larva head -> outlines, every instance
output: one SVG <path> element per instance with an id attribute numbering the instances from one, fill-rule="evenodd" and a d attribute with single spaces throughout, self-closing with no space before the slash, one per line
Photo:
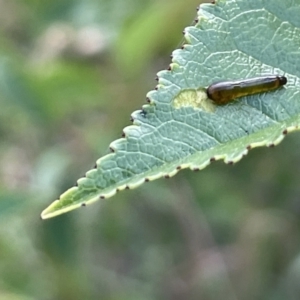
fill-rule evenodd
<path id="1" fill-rule="evenodd" d="M 285 85 L 287 82 L 287 78 L 283 76 L 278 76 L 278 79 L 280 83 L 280 85 Z"/>

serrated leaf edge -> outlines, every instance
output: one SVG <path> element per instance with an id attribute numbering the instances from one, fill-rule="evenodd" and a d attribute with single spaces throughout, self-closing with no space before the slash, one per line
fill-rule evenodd
<path id="1" fill-rule="evenodd" d="M 248 154 L 249 150 L 255 148 L 264 146 L 271 147 L 279 144 L 284 138 L 287 134 L 294 131 L 299 130 L 298 125 L 293 125 L 283 130 L 274 140 L 270 141 L 258 142 L 252 143 L 245 149 L 234 158 L 229 160 L 227 159 L 228 155 L 216 155 L 212 158 L 208 159 L 200 165 L 198 165 L 192 162 L 179 165 L 168 173 L 160 172 L 151 176 L 145 176 L 133 183 L 122 184 L 116 188 L 105 193 L 101 192 L 95 197 L 95 196 L 88 200 L 83 203 L 77 203 L 61 209 L 56 210 L 56 206 L 60 200 L 56 200 L 42 212 L 41 217 L 43 219 L 47 219 L 73 210 L 77 208 L 92 204 L 100 199 L 100 197 L 103 199 L 107 199 L 115 195 L 119 191 L 123 190 L 127 188 L 132 189 L 136 188 L 145 182 L 152 181 L 164 177 L 168 178 L 174 176 L 181 170 L 189 168 L 194 171 L 202 170 L 209 165 L 212 161 L 223 160 L 228 164 L 233 164 L 241 160 L 244 156 Z M 69 193 L 73 193 L 78 187 L 72 187 L 60 196 L 63 197 Z M 106 158 L 106 156 L 97 160 L 97 165 L 101 159 Z M 132 177 L 129 181 L 133 181 Z"/>

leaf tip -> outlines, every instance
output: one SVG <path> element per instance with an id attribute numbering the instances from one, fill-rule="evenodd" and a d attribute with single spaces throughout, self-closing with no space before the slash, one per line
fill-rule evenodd
<path id="1" fill-rule="evenodd" d="M 55 201 L 48 206 L 45 210 L 43 210 L 40 217 L 44 220 L 45 219 L 51 218 L 59 214 L 56 208 L 59 201 L 60 200 L 57 200 Z"/>

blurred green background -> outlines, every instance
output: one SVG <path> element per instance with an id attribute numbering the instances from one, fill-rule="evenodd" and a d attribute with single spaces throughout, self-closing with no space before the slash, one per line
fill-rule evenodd
<path id="1" fill-rule="evenodd" d="M 99 299 L 103 300 L 198 299 L 263 300 L 300 299 L 300 190 L 299 183 L 300 161 L 299 153 L 300 141 L 299 134 L 289 135 L 283 143 L 273 149 L 262 148 L 254 150 L 238 164 L 230 167 L 219 161 L 200 172 L 183 171 L 170 180 L 160 180 L 146 184 L 135 190 L 121 192 L 113 198 L 46 221 L 40 221 L 40 212 L 94 165 L 97 158 L 108 153 L 109 143 L 121 136 L 123 127 L 130 125 L 130 113 L 144 105 L 146 92 L 155 88 L 155 73 L 168 67 L 172 50 L 179 47 L 184 27 L 190 25 L 195 17 L 199 0 L 56 0 L 47 1 L 31 0 L 0 0 L 0 206 L 0 299 L 9 300 L 37 299 L 54 300 Z"/>

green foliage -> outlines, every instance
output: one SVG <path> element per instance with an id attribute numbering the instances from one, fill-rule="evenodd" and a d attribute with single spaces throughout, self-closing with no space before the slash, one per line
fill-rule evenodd
<path id="1" fill-rule="evenodd" d="M 88 172 L 84 178 L 78 180 L 78 186 L 71 188 L 42 213 L 42 218 L 48 218 L 114 195 L 125 188 L 132 189 L 144 183 L 164 176 L 169 178 L 185 167 L 194 170 L 204 169 L 212 160 L 224 159 L 227 164 L 237 162 L 253 147 L 274 145 L 279 143 L 285 134 L 298 128 L 300 109 L 297 65 L 300 60 L 300 54 L 296 50 L 298 45 L 293 36 L 300 31 L 288 10 L 289 4 L 282 8 L 283 14 L 276 11 L 276 2 L 265 5 L 260 1 L 256 2 L 234 1 L 218 1 L 214 4 L 203 4 L 198 13 L 198 23 L 185 29 L 186 43 L 183 48 L 173 52 L 173 58 L 170 70 L 158 72 L 158 89 L 147 94 L 150 104 L 132 114 L 133 125 L 124 129 L 125 137 L 112 143 L 110 147 L 113 153 L 103 157 L 97 161 L 96 168 Z M 288 76 L 288 85 L 276 91 L 247 97 L 240 101 L 223 106 L 214 106 L 206 96 L 205 88 L 213 82 L 223 79 L 239 79 L 267 74 L 278 74 Z M 258 25 L 255 20 L 261 20 Z"/>
<path id="2" fill-rule="evenodd" d="M 42 222 L 39 217 L 40 211 L 61 193 L 73 185 L 78 177 L 93 166 L 98 157 L 107 155 L 109 142 L 121 136 L 121 129 L 128 125 L 131 112 L 140 107 L 146 91 L 154 88 L 154 73 L 169 66 L 171 51 L 179 47 L 182 29 L 192 23 L 200 0 L 50 0 L 0 1 L 0 202 L 0 299 L 11 300 L 55 299 L 59 300 L 187 299 L 233 300 L 272 299 L 299 299 L 300 250 L 299 199 L 299 134 L 287 135 L 285 142 L 273 149 L 257 148 L 237 164 L 229 166 L 221 162 L 212 163 L 210 167 L 196 173 L 184 170 L 170 180 L 156 180 L 137 189 L 120 193 L 111 201 L 100 201 L 96 204 Z M 282 16 L 289 14 L 293 23 L 285 21 L 299 27 L 297 1 L 279 1 L 271 14 Z M 261 1 L 268 10 L 274 1 Z M 184 90 L 183 97 L 199 92 Z M 243 107 L 249 99 L 241 99 L 237 104 Z M 256 30 L 252 43 L 263 33 Z M 291 56 L 284 55 L 284 61 L 294 61 Z M 282 90 L 272 92 L 272 101 Z M 254 12 L 257 2 L 250 1 Z M 145 36 L 141 33 L 139 24 L 145 29 Z M 261 19 L 254 23 L 259 26 Z"/>

